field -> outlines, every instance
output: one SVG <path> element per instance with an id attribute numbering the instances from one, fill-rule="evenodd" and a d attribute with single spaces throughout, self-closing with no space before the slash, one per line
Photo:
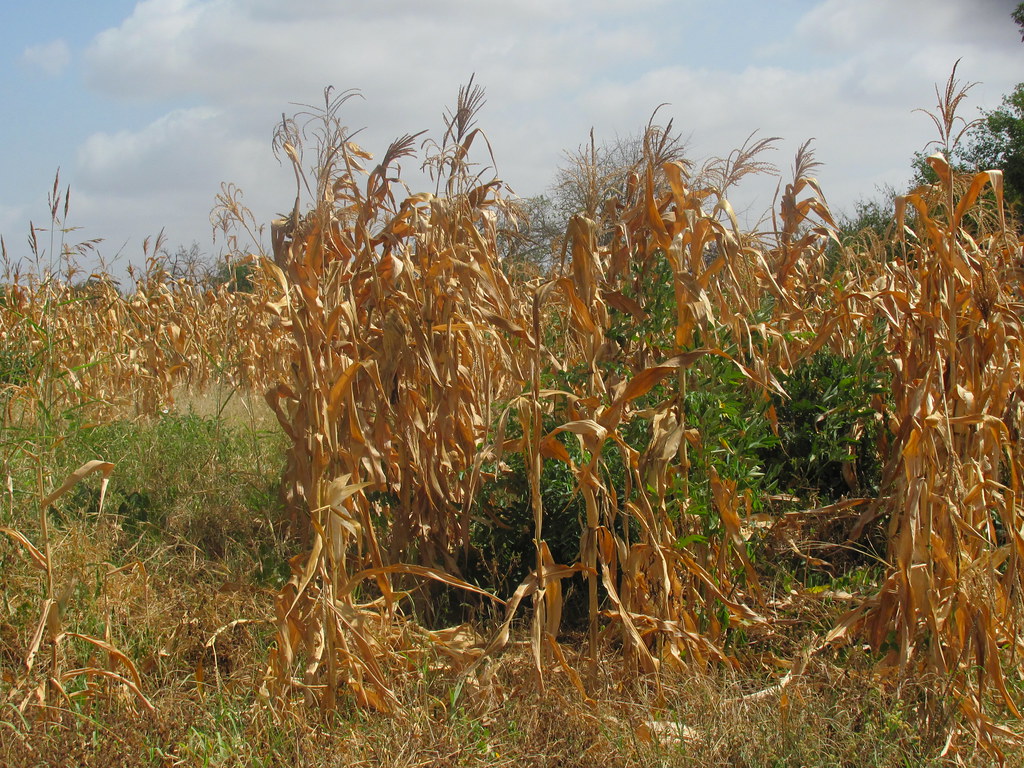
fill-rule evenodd
<path id="1" fill-rule="evenodd" d="M 216 283 L 169 273 L 157 249 L 130 291 L 103 274 L 75 278 L 65 193 L 54 183 L 49 244 L 33 242 L 34 270 L 9 268 L 0 295 L 3 503 L 1 507 L 0 761 L 5 765 L 535 765 L 884 766 L 1020 764 L 1021 753 L 1024 420 L 1024 254 L 1016 223 L 1003 206 L 1001 173 L 954 174 L 941 151 L 927 159 L 938 180 L 898 198 L 888 226 L 851 233 L 834 222 L 805 145 L 765 227 L 744 231 L 726 199 L 742 176 L 764 170 L 762 141 L 698 170 L 677 155 L 666 130 L 650 125 L 637 160 L 610 183 L 584 151 L 577 160 L 581 207 L 540 252 L 527 253 L 523 207 L 470 160 L 486 150 L 473 118 L 483 93 L 464 88 L 440 141 L 402 137 L 376 160 L 349 140 L 339 120 L 344 96 L 280 126 L 274 147 L 294 164 L 299 196 L 290 215 L 272 223 L 270 253 L 233 254 L 227 280 Z M 422 145 L 434 192 L 407 193 L 396 168 Z M 217 211 L 227 233 L 258 227 L 226 186 Z M 959 93 L 952 78 L 934 117 L 948 157 Z"/>

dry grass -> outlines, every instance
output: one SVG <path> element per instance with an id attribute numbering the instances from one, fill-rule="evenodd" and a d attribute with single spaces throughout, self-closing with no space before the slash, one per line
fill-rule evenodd
<path id="1" fill-rule="evenodd" d="M 218 766 L 350 765 L 381 766 L 692 766 L 849 766 L 857 768 L 991 764 L 989 757 L 970 744 L 951 744 L 945 759 L 938 756 L 946 745 L 948 712 L 935 712 L 926 688 L 912 687 L 885 693 L 866 670 L 814 670 L 788 690 L 787 697 L 749 698 L 750 683 L 730 676 L 699 674 L 663 682 L 664 701 L 650 688 L 597 686 L 591 706 L 579 707 L 571 684 L 554 676 L 543 694 L 537 692 L 531 678 L 528 646 L 514 650 L 496 673 L 511 694 L 502 706 L 468 708 L 452 703 L 458 680 L 445 675 L 420 674 L 412 686 L 397 685 L 402 717 L 368 716 L 345 698 L 336 714 L 323 718 L 300 706 L 272 712 L 258 704 L 243 684 L 198 692 L 168 691 L 154 698 L 156 713 L 126 717 L 123 709 L 96 701 L 84 711 L 69 711 L 43 729 L 26 730 L 15 720 L 0 741 L 0 758 L 13 767 L 42 765 L 123 766 L 205 765 Z"/>

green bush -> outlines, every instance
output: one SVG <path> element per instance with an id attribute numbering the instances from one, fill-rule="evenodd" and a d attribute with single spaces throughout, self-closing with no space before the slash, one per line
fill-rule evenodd
<path id="1" fill-rule="evenodd" d="M 877 445 L 882 427 L 872 402 L 888 390 L 889 378 L 880 362 L 881 349 L 862 340 L 858 352 L 847 358 L 823 349 L 798 364 L 789 374 L 780 374 L 779 378 L 789 398 L 774 397 L 780 440 L 778 445 L 762 453 L 763 460 L 782 487 L 808 500 L 828 504 L 850 495 L 874 495 L 878 493 L 882 467 Z M 852 485 L 843 473 L 844 463 L 852 468 L 855 481 Z"/>

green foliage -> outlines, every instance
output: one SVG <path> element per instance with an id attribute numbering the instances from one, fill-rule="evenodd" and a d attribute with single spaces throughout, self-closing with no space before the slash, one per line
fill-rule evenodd
<path id="1" fill-rule="evenodd" d="M 852 213 L 841 216 L 837 222 L 839 243 L 830 242 L 826 251 L 826 278 L 834 279 L 842 264 L 846 261 L 844 250 L 852 249 L 855 254 L 868 254 L 870 258 L 883 258 L 887 263 L 901 255 L 899 242 L 895 230 L 895 213 L 892 201 L 897 194 L 895 189 L 890 187 L 880 190 L 880 197 L 862 198 L 855 203 Z"/>
<path id="2" fill-rule="evenodd" d="M 0 352 L 0 389 L 4 389 L 10 386 L 20 386 L 26 384 L 30 379 L 30 375 L 34 368 L 34 357 L 27 348 L 14 345 L 6 345 Z"/>
<path id="3" fill-rule="evenodd" d="M 1003 97 L 1001 107 L 985 113 L 984 119 L 970 132 L 970 141 L 962 154 L 964 162 L 974 170 L 999 169 L 1003 171 L 1005 200 L 1011 208 L 1018 211 L 1024 200 L 1024 83 L 1019 83 L 1010 94 Z"/>
<path id="4" fill-rule="evenodd" d="M 721 522 L 714 507 L 711 482 L 712 470 L 722 478 L 735 481 L 740 495 L 750 491 L 753 507 L 758 510 L 763 494 L 774 492 L 774 479 L 763 458 L 779 444 L 767 414 L 768 402 L 749 383 L 734 363 L 719 357 L 708 357 L 699 365 L 699 374 L 690 374 L 691 383 L 685 398 L 687 425 L 698 430 L 701 444 L 688 455 L 691 463 L 688 487 L 689 499 L 678 499 L 687 504 L 689 512 L 700 515 L 704 522 L 703 537 L 721 534 Z"/>
<path id="5" fill-rule="evenodd" d="M 490 476 L 478 495 L 471 541 L 476 551 L 466 575 L 480 583 L 497 585 L 499 596 L 508 597 L 535 566 L 535 550 L 533 540 L 533 515 L 527 467 L 522 452 L 505 456 L 503 468 L 489 467 Z M 544 537 L 557 563 L 568 564 L 578 560 L 585 510 L 584 501 L 578 490 L 571 468 L 559 461 L 547 459 L 543 462 L 541 484 L 544 512 Z M 577 440 L 564 433 L 557 436 L 575 462 L 585 458 Z M 557 426 L 553 417 L 545 419 L 544 430 L 549 431 Z M 518 425 L 509 430 L 509 437 L 513 439 L 521 434 Z"/>
<path id="6" fill-rule="evenodd" d="M 686 482 L 679 475 L 666 500 L 670 514 L 677 518 L 685 512 L 698 526 L 683 526 L 681 545 L 719 535 L 723 527 L 713 500 L 712 475 L 736 482 L 738 494 L 749 494 L 752 510 L 760 510 L 764 494 L 774 492 L 774 480 L 765 469 L 763 458 L 778 442 L 768 417 L 769 401 L 732 360 L 710 354 L 698 360 L 686 374 L 687 388 L 681 404 L 686 427 L 700 434 L 699 446 L 690 449 Z M 500 585 L 499 593 L 507 597 L 534 567 L 533 519 L 527 470 L 522 453 L 506 455 L 502 472 L 491 466 L 493 475 L 479 494 L 473 542 L 479 558 L 470 570 L 476 578 Z M 676 313 L 673 277 L 668 260 L 662 254 L 634 267 L 633 280 L 623 287 L 624 296 L 643 305 L 644 313 L 640 319 L 609 305 L 610 324 L 605 336 L 616 348 L 597 362 L 599 372 L 608 382 L 630 374 L 622 355 L 642 351 L 651 365 L 674 354 Z M 571 564 L 578 558 L 585 517 L 585 503 L 572 469 L 562 462 L 548 459 L 542 469 L 543 535 L 557 563 Z M 629 525 L 627 540 L 637 541 L 640 527 L 625 513 L 625 506 L 640 490 L 634 487 L 630 493 L 621 450 L 611 439 L 603 446 L 601 482 L 611 503 L 604 514 L 621 531 Z M 632 404 L 638 410 L 658 409 L 679 400 L 677 378 L 669 376 Z M 584 391 L 592 372 L 583 364 L 551 375 L 541 384 L 545 388 L 568 391 Z M 619 432 L 629 447 L 643 453 L 652 439 L 652 419 L 635 414 Z M 577 466 L 591 459 L 575 436 L 564 432 L 556 436 Z M 566 626 L 587 614 L 582 590 L 566 597 Z M 738 357 L 739 351 L 723 326 L 706 342 Z M 578 417 L 558 408 L 544 418 L 544 433 Z M 517 422 L 508 429 L 510 439 L 522 434 Z M 697 337 L 693 348 L 704 346 L 706 341 Z"/>
<path id="7" fill-rule="evenodd" d="M 154 545 L 168 539 L 180 546 L 195 547 L 206 556 L 217 559 L 258 556 L 257 568 L 269 578 L 281 570 L 278 563 L 263 560 L 278 558 L 273 521 L 281 516 L 277 495 L 281 440 L 275 433 L 262 434 L 209 417 L 170 413 L 148 422 L 121 420 L 98 426 L 72 426 L 53 457 L 65 473 L 92 458 L 101 457 L 116 464 L 108 486 L 105 510 L 116 514 L 123 529 L 131 535 L 150 539 Z M 66 514 L 98 513 L 98 487 L 80 484 L 69 497 Z"/>
<path id="8" fill-rule="evenodd" d="M 843 216 L 838 220 L 840 241 L 845 243 L 868 232 L 880 239 L 888 239 L 892 233 L 894 218 L 891 200 L 896 191 L 890 188 L 883 191 L 883 198 L 861 199 L 854 204 L 853 214 Z"/>
<path id="9" fill-rule="evenodd" d="M 631 281 L 624 286 L 623 294 L 640 304 L 644 310 L 643 316 L 639 319 L 614 307 L 609 307 L 611 324 L 605 336 L 622 348 L 633 347 L 652 351 L 656 356 L 665 357 L 671 355 L 674 347 L 674 332 L 676 317 L 673 269 L 664 253 L 657 253 L 644 263 L 631 265 Z M 664 388 L 659 386 L 641 402 L 654 403 L 664 394 Z"/>
<path id="10" fill-rule="evenodd" d="M 779 376 L 789 398 L 774 397 L 780 439 L 779 445 L 762 454 L 770 473 L 790 492 L 821 503 L 830 503 L 852 493 L 857 495 L 878 493 L 881 471 L 881 460 L 876 445 L 881 427 L 874 417 L 872 399 L 885 393 L 888 382 L 880 362 L 881 350 L 861 339 L 858 352 L 848 358 L 823 349 L 797 365 L 790 374 Z M 849 468 L 844 478 L 844 464 Z"/>
<path id="11" fill-rule="evenodd" d="M 212 284 L 217 285 L 228 285 L 232 292 L 247 293 L 252 293 L 254 289 L 253 279 L 254 275 L 254 266 L 251 262 L 223 261 L 218 266 L 212 278 Z"/>

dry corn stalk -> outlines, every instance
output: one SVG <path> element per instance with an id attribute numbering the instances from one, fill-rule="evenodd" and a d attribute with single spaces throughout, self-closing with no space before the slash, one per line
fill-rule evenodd
<path id="1" fill-rule="evenodd" d="M 863 515 L 854 536 L 883 510 L 889 514 L 889 571 L 877 597 L 850 613 L 831 635 L 833 640 L 856 628 L 877 649 L 888 650 L 887 663 L 936 675 L 949 683 L 977 737 L 998 755 L 998 741 L 1010 734 L 984 714 L 990 690 L 1017 717 L 1017 702 L 1006 682 L 1008 659 L 1021 650 L 1022 518 L 1020 478 L 1023 470 L 1016 405 L 1021 391 L 1022 309 L 1017 262 L 1021 244 L 1003 228 L 978 238 L 965 228 L 965 215 L 986 187 L 991 187 L 1001 207 L 1001 175 L 993 171 L 976 174 L 963 197 L 954 198 L 952 172 L 942 154 L 927 158 L 939 177 L 938 188 L 946 199 L 935 209 L 925 198 L 935 190 L 918 189 L 899 202 L 899 224 L 903 226 L 907 205 L 916 212 L 922 236 L 908 234 L 907 261 L 891 265 L 879 285 L 877 305 L 889 324 L 893 380 L 893 445 L 886 470 L 887 496 Z"/>
<path id="2" fill-rule="evenodd" d="M 348 687 L 360 702 L 387 710 L 395 704 L 382 665 L 393 659 L 386 644 L 396 640 L 401 608 L 430 611 L 424 580 L 474 590 L 460 579 L 460 562 L 469 551 L 469 511 L 479 485 L 494 399 L 522 387 L 523 352 L 531 343 L 527 320 L 495 260 L 495 183 L 466 187 L 449 180 L 446 198 L 423 193 L 395 201 L 390 177 L 397 162 L 412 152 L 413 136 L 396 141 L 369 174 L 360 166 L 370 156 L 345 138 L 329 106 L 323 117 L 335 149 L 333 164 L 320 168 L 317 205 L 302 227 L 278 249 L 283 266 L 264 264 L 278 284 L 280 298 L 269 305 L 293 338 L 292 376 L 267 396 L 292 444 L 287 473 L 294 521 L 304 526 L 311 549 L 293 561 L 295 576 L 280 596 L 278 644 L 272 664 L 280 691 L 289 685 L 300 650 L 307 661 L 301 684 L 326 707 L 334 706 L 338 690 Z M 474 133 L 463 126 L 453 135 L 454 147 L 441 147 L 442 161 L 453 178 L 460 173 Z M 358 603 L 356 592 L 366 580 L 372 581 L 373 606 Z M 299 151 L 287 141 L 285 151 L 298 162 Z"/>
<path id="3" fill-rule="evenodd" d="M 74 575 L 65 575 L 64 587 L 58 593 L 48 522 L 48 509 L 85 477 L 97 472 L 102 475 L 99 498 L 99 508 L 101 512 L 107 483 L 114 464 L 96 460 L 86 463 L 69 475 L 59 487 L 47 494 L 43 491 L 42 465 L 37 462 L 38 496 L 40 519 L 41 543 L 38 548 L 25 535 L 10 527 L 0 527 L 0 532 L 17 545 L 45 575 L 45 595 L 40 612 L 40 617 L 23 662 L 24 669 L 7 694 L 7 700 L 21 712 L 32 706 L 39 706 L 48 712 L 49 707 L 58 706 L 58 701 L 70 702 L 72 696 L 95 695 L 98 690 L 91 686 L 76 694 L 69 694 L 65 687 L 68 682 L 77 678 L 98 678 L 123 686 L 143 708 L 153 712 L 153 706 L 143 693 L 140 674 L 131 659 L 106 640 L 65 630 L 64 619 L 74 587 Z M 61 646 L 70 638 L 82 640 L 106 656 L 107 663 L 104 667 L 92 666 L 69 669 L 63 669 Z M 50 650 L 45 672 L 40 675 L 35 662 L 44 649 Z"/>

